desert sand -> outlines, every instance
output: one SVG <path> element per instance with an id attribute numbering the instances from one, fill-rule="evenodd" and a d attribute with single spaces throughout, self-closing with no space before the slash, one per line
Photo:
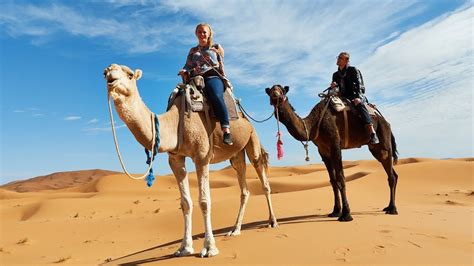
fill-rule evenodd
<path id="1" fill-rule="evenodd" d="M 399 175 L 397 191 L 397 204 L 399 215 L 387 215 L 381 210 L 389 203 L 389 190 L 386 176 L 381 165 L 371 160 L 344 162 L 347 181 L 347 193 L 354 221 L 342 223 L 326 216 L 333 208 L 332 192 L 324 166 L 320 164 L 290 167 L 271 167 L 269 175 L 274 209 L 279 222 L 279 228 L 267 228 L 268 214 L 264 195 L 253 168 L 248 166 L 248 181 L 251 192 L 241 236 L 225 237 L 235 222 L 240 202 L 240 190 L 233 170 L 229 168 L 211 172 L 212 202 L 212 222 L 220 254 L 216 257 L 202 259 L 197 256 L 203 244 L 203 221 L 197 200 L 197 184 L 195 174 L 190 174 L 192 194 L 194 203 L 193 222 L 194 247 L 196 254 L 181 259 L 170 256 L 179 246 L 183 233 L 183 220 L 179 204 L 179 193 L 173 175 L 158 176 L 153 187 L 148 189 L 144 181 L 134 181 L 122 174 L 103 172 L 93 178 L 88 178 L 94 171 L 79 178 L 74 172 L 62 173 L 60 179 L 51 177 L 52 184 L 44 185 L 45 179 L 30 180 L 27 186 L 4 186 L 0 188 L 1 212 L 0 265 L 62 263 L 66 264 L 181 265 L 276 264 L 285 265 L 308 264 L 446 264 L 473 265 L 474 163 L 472 158 L 444 159 L 402 158 L 395 167 Z"/>

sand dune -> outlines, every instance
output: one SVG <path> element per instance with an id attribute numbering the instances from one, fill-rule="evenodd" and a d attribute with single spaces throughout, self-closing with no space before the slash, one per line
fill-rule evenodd
<path id="1" fill-rule="evenodd" d="M 178 265 L 277 264 L 284 265 L 307 264 L 442 264 L 473 265 L 474 162 L 473 158 L 443 159 L 407 158 L 400 160 L 396 167 L 399 177 L 397 192 L 398 216 L 386 215 L 380 210 L 388 204 L 389 196 L 387 177 L 377 161 L 344 161 L 347 182 L 347 193 L 354 220 L 348 223 L 341 223 L 327 216 L 333 205 L 332 191 L 324 166 L 320 164 L 291 167 L 272 167 L 270 171 L 273 205 L 280 224 L 279 228 L 267 228 L 268 212 L 260 183 L 252 167 L 247 168 L 247 177 L 251 195 L 244 220 L 242 235 L 235 237 L 224 237 L 235 221 L 239 207 L 240 191 L 233 169 L 228 167 L 211 173 L 212 200 L 212 220 L 220 255 L 210 259 L 197 258 L 197 254 L 182 259 L 168 256 L 178 248 L 182 237 L 183 221 L 179 205 L 179 193 L 173 175 L 158 176 L 152 189 L 147 187 L 144 181 L 134 181 L 121 174 L 99 170 L 61 173 L 6 185 L 0 188 L 1 216 L 0 265 L 61 263 L 70 264 L 107 264 L 116 265 L 157 264 Z M 200 251 L 203 239 L 203 223 L 197 200 L 197 185 L 195 173 L 190 173 L 191 189 L 194 202 L 193 227 L 195 252 Z"/>
<path id="2" fill-rule="evenodd" d="M 9 183 L 5 185 L 1 186 L 2 188 L 19 192 L 31 192 L 45 190 L 53 190 L 72 187 L 99 179 L 101 177 L 113 174 L 118 172 L 97 169 L 91 170 L 75 171 L 54 173 L 49 175 L 35 177 L 28 180 L 17 181 Z"/>

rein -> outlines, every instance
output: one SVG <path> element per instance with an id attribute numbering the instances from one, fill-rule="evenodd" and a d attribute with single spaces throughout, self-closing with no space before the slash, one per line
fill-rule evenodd
<path id="1" fill-rule="evenodd" d="M 270 116 L 268 118 L 261 120 L 257 120 L 250 116 L 243 107 L 240 99 L 237 99 L 236 101 L 237 105 L 242 112 L 243 113 L 252 120 L 257 123 L 262 123 L 267 121 L 273 117 L 274 113 L 272 112 Z"/>
<path id="2" fill-rule="evenodd" d="M 115 124 L 113 116 L 112 107 L 110 101 L 110 93 L 108 93 L 107 100 L 109 109 L 109 113 L 111 124 L 114 141 L 115 146 L 119 161 L 124 172 L 128 177 L 135 180 L 139 180 L 147 178 L 147 186 L 151 187 L 155 178 L 153 174 L 153 170 L 152 167 L 155 156 L 158 150 L 160 140 L 159 137 L 159 121 L 157 115 L 151 112 L 152 136 L 152 143 L 151 156 L 145 147 L 145 151 L 147 154 L 147 160 L 148 168 L 145 174 L 141 176 L 134 176 L 128 172 L 123 161 L 120 151 L 116 135 Z"/>

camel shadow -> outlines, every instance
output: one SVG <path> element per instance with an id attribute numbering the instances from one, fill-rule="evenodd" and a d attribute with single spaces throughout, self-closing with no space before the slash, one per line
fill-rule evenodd
<path id="1" fill-rule="evenodd" d="M 311 215 L 307 215 L 286 217 L 277 219 L 280 226 L 290 224 L 322 222 L 338 222 L 336 218 L 326 216 L 328 215 L 316 214 Z M 122 263 L 116 265 L 131 266 L 173 259 L 181 259 L 172 254 L 169 254 L 157 257 L 153 257 Z M 118 260 L 122 260 L 136 255 L 148 252 L 153 250 L 165 248 L 169 248 L 174 245 L 181 243 L 182 239 L 179 239 L 146 249 L 112 260 L 106 262 L 100 265 L 104 265 Z M 268 220 L 263 220 L 242 224 L 241 231 L 245 231 L 268 228 Z M 229 227 L 221 228 L 213 231 L 216 238 L 226 237 L 226 234 L 233 229 L 233 225 Z M 351 214 L 358 216 L 369 216 L 386 215 L 381 211 L 366 211 L 364 212 L 354 212 Z M 204 233 L 192 235 L 193 240 L 196 240 L 204 238 Z M 191 256 L 200 257 L 199 252 Z"/>

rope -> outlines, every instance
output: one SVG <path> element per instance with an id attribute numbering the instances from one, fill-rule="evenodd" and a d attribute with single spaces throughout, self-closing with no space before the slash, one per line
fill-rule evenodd
<path id="1" fill-rule="evenodd" d="M 113 117 L 112 109 L 110 101 L 110 95 L 109 93 L 107 99 L 108 103 L 110 120 L 111 121 L 112 129 L 113 136 L 116 150 L 122 168 L 125 174 L 130 178 L 135 180 L 139 180 L 147 178 L 152 171 L 152 167 L 154 155 L 156 154 L 155 148 L 155 144 L 156 130 L 154 121 L 155 117 L 156 116 L 152 113 L 151 113 L 152 135 L 152 146 L 151 153 L 153 157 L 150 161 L 148 168 L 145 174 L 141 176 L 134 176 L 129 173 L 126 168 L 124 163 L 120 152 L 115 130 L 115 125 Z"/>
<path id="2" fill-rule="evenodd" d="M 313 139 L 315 140 L 319 137 L 319 133 L 320 125 L 324 116 L 325 113 L 329 105 L 330 101 L 329 97 L 331 92 L 330 88 L 328 88 L 318 95 L 321 98 L 325 98 L 326 102 L 326 104 L 320 116 L 320 118 L 317 125 L 315 138 Z M 328 94 L 324 94 L 325 91 L 328 91 Z"/>
<path id="3" fill-rule="evenodd" d="M 305 161 L 310 161 L 308 149 L 309 135 L 305 121 L 302 118 L 302 122 L 304 126 L 306 135 L 306 143 L 304 144 L 302 140 L 301 142 L 304 147 L 306 154 Z"/>
<path id="4" fill-rule="evenodd" d="M 267 121 L 273 117 L 274 113 L 272 112 L 270 116 L 267 118 L 263 120 L 257 120 L 253 118 L 247 113 L 243 107 L 240 102 L 240 99 L 236 99 L 237 105 L 238 105 L 240 110 L 248 117 L 252 120 L 257 123 L 262 123 Z"/>

